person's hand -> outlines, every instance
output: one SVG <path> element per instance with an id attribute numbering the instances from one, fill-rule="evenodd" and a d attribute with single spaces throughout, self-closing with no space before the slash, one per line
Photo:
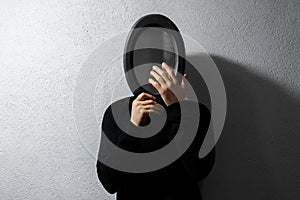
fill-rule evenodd
<path id="1" fill-rule="evenodd" d="M 153 96 L 147 93 L 142 92 L 144 93 L 139 94 L 136 98 L 132 103 L 131 113 L 131 117 L 130 121 L 137 126 L 143 126 L 147 124 L 148 121 L 149 123 L 149 114 L 152 113 L 160 114 L 161 113 L 163 108 L 160 104 L 155 101 L 156 98 Z"/>
<path id="2" fill-rule="evenodd" d="M 186 73 L 182 78 L 182 79 L 181 83 L 178 83 L 178 81 L 175 75 L 173 70 L 167 63 L 163 62 L 162 64 L 162 68 L 161 68 L 157 66 L 153 66 L 151 72 L 150 70 L 150 75 L 156 79 L 156 81 L 152 80 L 154 79 L 149 78 L 149 82 L 160 94 L 166 105 L 168 106 L 179 101 L 180 101 L 184 100 L 186 93 Z"/>

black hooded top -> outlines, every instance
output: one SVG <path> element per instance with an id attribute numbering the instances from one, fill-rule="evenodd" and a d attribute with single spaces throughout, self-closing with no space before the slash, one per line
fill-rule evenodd
<path id="1" fill-rule="evenodd" d="M 199 151 L 207 132 L 210 121 L 210 114 L 209 110 L 205 105 L 188 100 L 184 100 L 182 105 L 187 109 L 181 109 L 178 102 L 172 104 L 168 106 L 162 102 L 167 114 L 166 123 L 159 133 L 149 138 L 137 138 L 127 134 L 118 127 L 112 115 L 111 105 L 107 108 L 104 114 L 102 124 L 102 130 L 101 134 L 105 134 L 109 140 L 119 147 L 132 152 L 150 152 L 158 149 L 169 143 L 175 136 L 180 124 L 181 120 L 188 120 L 194 111 L 190 109 L 192 104 L 198 104 L 200 113 L 200 118 L 197 133 L 192 143 L 184 154 L 171 164 L 161 169 L 155 171 L 143 173 L 131 173 L 119 171 L 108 166 L 98 160 L 96 166 L 99 180 L 107 191 L 112 194 L 117 193 L 117 200 L 180 200 L 184 199 L 193 200 L 197 200 L 202 199 L 197 182 L 203 180 L 209 173 L 214 165 L 215 157 L 215 148 L 201 160 L 198 156 Z M 113 103 L 119 109 L 118 112 L 123 113 L 129 110 L 131 114 L 131 109 L 132 101 L 138 96 L 134 95 L 117 101 Z M 129 131 L 138 131 L 139 129 L 132 123 L 128 117 L 124 117 L 124 123 L 128 124 Z"/>

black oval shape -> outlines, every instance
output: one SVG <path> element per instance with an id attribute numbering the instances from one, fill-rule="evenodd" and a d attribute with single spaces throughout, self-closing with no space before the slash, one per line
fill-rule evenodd
<path id="1" fill-rule="evenodd" d="M 151 94 L 155 96 L 160 96 L 157 90 L 153 88 L 149 82 L 145 85 L 140 85 L 138 79 L 134 73 L 126 73 L 130 70 L 137 66 L 149 63 L 156 63 L 167 62 L 171 62 L 172 67 L 176 70 L 175 73 L 180 84 L 181 80 L 181 75 L 183 75 L 185 70 L 185 51 L 184 42 L 179 30 L 175 24 L 171 20 L 165 16 L 158 14 L 151 14 L 143 17 L 136 21 L 128 35 L 125 46 L 125 52 L 123 56 L 123 61 L 125 74 L 127 82 L 132 92 L 136 95 L 140 94 L 142 92 L 146 92 Z M 163 32 L 167 32 L 173 42 L 174 52 L 162 49 L 152 48 L 145 48 L 135 49 L 136 44 L 139 38 L 147 27 L 162 28 Z M 136 56 L 141 59 L 136 60 Z"/>

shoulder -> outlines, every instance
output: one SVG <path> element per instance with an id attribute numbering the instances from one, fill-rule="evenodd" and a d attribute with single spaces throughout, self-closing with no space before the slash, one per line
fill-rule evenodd
<path id="1" fill-rule="evenodd" d="M 111 103 L 111 104 L 107 106 L 105 111 L 103 115 L 102 122 L 102 127 L 111 127 L 116 125 L 115 122 L 119 123 L 125 120 L 124 118 L 127 117 L 128 119 L 128 116 L 127 116 L 130 111 L 130 103 L 132 99 L 131 95 L 130 97 L 126 97 L 115 101 Z"/>
<path id="2" fill-rule="evenodd" d="M 116 120 L 119 123 L 125 123 L 128 118 L 130 119 L 131 108 L 131 104 L 134 99 L 134 96 L 129 96 L 118 100 L 114 101 L 109 105 L 107 106 L 102 119 L 102 123 L 109 123 L 113 124 Z"/>
<path id="3" fill-rule="evenodd" d="M 107 107 L 104 113 L 104 116 L 107 116 L 105 115 L 111 114 L 112 110 L 113 111 L 123 112 L 127 110 L 125 109 L 128 109 L 130 104 L 131 104 L 132 101 L 134 96 L 130 96 L 128 97 L 127 97 L 117 100 L 113 102 L 109 105 Z"/>
<path id="4" fill-rule="evenodd" d="M 134 96 L 128 96 L 130 97 L 125 97 L 121 99 L 115 101 L 110 104 L 110 106 L 115 105 L 121 105 L 119 104 L 124 105 L 122 104 L 127 103 L 131 101 Z"/>
<path id="5" fill-rule="evenodd" d="M 126 124 L 130 118 L 129 113 L 129 106 L 128 104 L 131 98 L 132 97 L 126 97 L 121 99 L 120 99 L 113 102 L 107 107 L 105 111 L 102 119 L 101 128 L 103 132 L 102 133 L 106 132 L 105 133 L 108 138 L 116 143 L 117 143 L 119 136 L 123 129 L 120 129 L 120 127 L 126 127 Z"/>

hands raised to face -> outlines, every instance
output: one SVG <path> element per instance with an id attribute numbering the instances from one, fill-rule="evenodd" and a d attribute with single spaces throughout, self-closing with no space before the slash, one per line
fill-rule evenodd
<path id="1" fill-rule="evenodd" d="M 184 99 L 186 95 L 186 73 L 182 78 L 182 79 L 181 83 L 179 83 L 175 75 L 173 70 L 167 63 L 163 62 L 161 68 L 157 66 L 153 66 L 151 72 L 150 70 L 150 74 L 155 80 L 149 77 L 149 82 L 160 94 L 166 105 L 168 106 L 176 102 L 184 100 Z"/>

